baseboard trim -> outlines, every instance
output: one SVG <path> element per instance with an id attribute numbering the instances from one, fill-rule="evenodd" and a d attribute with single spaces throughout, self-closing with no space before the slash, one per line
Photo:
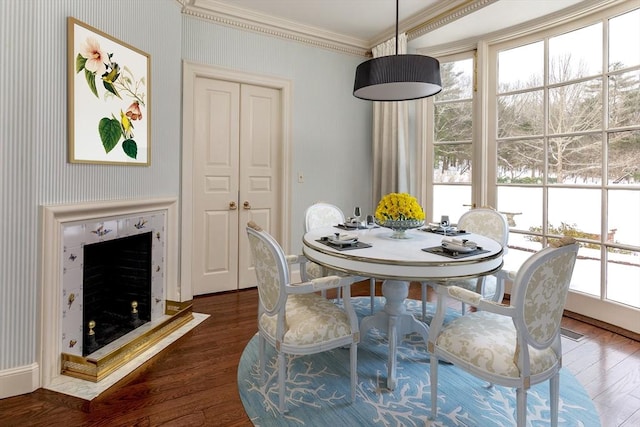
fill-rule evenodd
<path id="1" fill-rule="evenodd" d="M 628 330 L 612 324 L 577 313 L 567 310 L 564 311 L 564 316 L 589 324 L 616 334 L 621 335 L 627 338 L 640 342 L 640 334 Z"/>
<path id="2" fill-rule="evenodd" d="M 0 371 L 0 399 L 30 393 L 39 388 L 40 374 L 39 364 L 33 362 L 33 364 Z"/>

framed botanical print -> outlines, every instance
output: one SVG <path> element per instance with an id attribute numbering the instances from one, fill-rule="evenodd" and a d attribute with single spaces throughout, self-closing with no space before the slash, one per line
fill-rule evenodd
<path id="1" fill-rule="evenodd" d="M 73 18 L 68 16 L 68 129 L 69 135 L 68 158 L 70 163 L 94 163 L 105 164 L 150 165 L 150 55 Z"/>

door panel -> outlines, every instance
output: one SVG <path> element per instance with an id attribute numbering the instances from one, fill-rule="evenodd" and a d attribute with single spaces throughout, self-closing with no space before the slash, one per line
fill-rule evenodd
<path id="1" fill-rule="evenodd" d="M 251 219 L 261 226 L 277 239 L 281 236 L 280 221 L 276 213 L 281 195 L 280 185 L 282 181 L 280 160 L 282 156 L 281 105 L 280 90 L 249 85 L 241 85 L 240 159 L 240 198 L 241 202 L 239 252 L 239 289 L 255 285 L 255 278 L 250 257 L 241 255 L 251 253 L 244 228 L 244 224 Z M 245 202 L 249 203 L 250 209 L 245 209 Z"/>
<path id="2" fill-rule="evenodd" d="M 281 165 L 282 149 L 281 112 L 282 104 L 280 90 L 250 85 L 198 77 L 195 82 L 194 107 L 193 188 L 193 208 L 192 283 L 194 295 L 225 291 L 255 286 L 255 279 L 245 227 L 247 221 L 254 220 L 278 239 L 281 235 L 279 210 L 281 194 Z"/>
<path id="3" fill-rule="evenodd" d="M 237 200 L 239 178 L 238 174 L 239 152 L 239 94 L 240 88 L 238 84 L 202 78 L 197 78 L 195 86 L 195 97 L 194 120 L 195 124 L 193 156 L 194 207 L 193 211 L 194 245 L 192 265 L 193 290 L 195 295 L 237 289 L 238 244 L 237 233 L 238 227 Z M 229 204 L 234 203 L 235 209 Z"/>
<path id="4" fill-rule="evenodd" d="M 215 213 L 217 212 L 205 212 L 205 232 L 206 238 L 204 242 L 204 250 L 202 251 L 205 256 L 205 272 L 211 274 L 227 274 L 231 269 L 229 265 L 229 260 L 231 257 L 228 251 L 230 245 L 222 245 L 218 243 L 221 241 L 227 241 L 231 239 L 228 234 L 230 230 L 229 221 L 232 220 L 226 212 Z"/>

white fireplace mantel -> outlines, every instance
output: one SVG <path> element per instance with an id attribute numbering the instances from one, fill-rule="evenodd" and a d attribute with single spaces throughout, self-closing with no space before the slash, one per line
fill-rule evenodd
<path id="1" fill-rule="evenodd" d="M 60 375 L 60 364 L 62 349 L 61 333 L 63 328 L 61 316 L 62 309 L 64 238 L 63 229 L 70 224 L 86 222 L 101 222 L 129 216 L 143 216 L 147 214 L 161 212 L 166 216 L 165 232 L 164 289 L 165 299 L 180 302 L 192 300 L 191 287 L 181 288 L 178 278 L 178 207 L 176 198 L 155 198 L 137 200 L 111 201 L 42 206 L 41 255 L 41 282 L 39 348 L 40 387 L 45 387 Z"/>

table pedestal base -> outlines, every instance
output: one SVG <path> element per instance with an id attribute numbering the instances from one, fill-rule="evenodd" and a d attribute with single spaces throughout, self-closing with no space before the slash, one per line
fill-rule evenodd
<path id="1" fill-rule="evenodd" d="M 371 316 L 365 317 L 360 324 L 360 332 L 363 339 L 371 328 L 376 328 L 387 334 L 389 346 L 387 388 L 392 391 L 396 385 L 396 366 L 397 346 L 400 339 L 405 335 L 416 332 L 422 336 L 427 345 L 429 332 L 428 327 L 423 323 L 414 318 L 412 314 L 406 312 L 406 308 L 404 302 L 408 295 L 409 282 L 397 280 L 385 280 L 382 286 L 382 293 L 386 300 L 384 309 Z"/>

